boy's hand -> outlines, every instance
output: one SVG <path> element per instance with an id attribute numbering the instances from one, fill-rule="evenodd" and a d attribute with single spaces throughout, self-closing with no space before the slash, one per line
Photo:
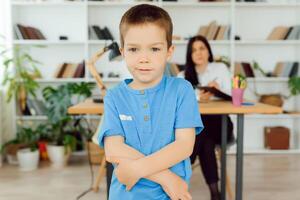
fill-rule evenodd
<path id="1" fill-rule="evenodd" d="M 181 178 L 175 174 L 172 174 L 169 179 L 164 181 L 161 185 L 163 189 L 172 200 L 179 200 L 177 199 L 184 200 L 191 200 L 192 198 L 192 197 L 188 191 L 188 186 L 186 182 Z"/>
<path id="2" fill-rule="evenodd" d="M 141 177 L 138 174 L 139 169 L 135 169 L 134 164 L 134 162 L 129 160 L 124 160 L 119 164 L 115 170 L 115 173 L 117 178 L 119 182 L 125 185 L 126 185 L 126 190 L 131 190 L 131 189 L 138 181 Z"/>

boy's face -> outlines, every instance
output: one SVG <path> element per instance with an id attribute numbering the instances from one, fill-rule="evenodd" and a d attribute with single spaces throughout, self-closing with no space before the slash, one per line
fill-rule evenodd
<path id="1" fill-rule="evenodd" d="M 138 86 L 142 86 L 149 87 L 156 85 L 160 81 L 165 69 L 166 63 L 171 56 L 174 50 L 173 45 L 169 48 L 167 47 L 167 43 L 165 30 L 154 24 L 145 24 L 143 25 L 131 26 L 124 35 L 124 47 L 120 49 L 121 53 L 124 58 L 128 68 L 133 77 L 133 83 Z"/>

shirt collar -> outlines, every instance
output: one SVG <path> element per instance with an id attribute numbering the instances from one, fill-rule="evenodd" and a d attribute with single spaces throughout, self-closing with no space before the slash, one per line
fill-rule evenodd
<path id="1" fill-rule="evenodd" d="M 125 79 L 122 83 L 123 87 L 129 91 L 130 92 L 134 94 L 138 94 L 151 93 L 158 91 L 164 84 L 166 79 L 166 77 L 164 74 L 161 80 L 158 84 L 153 87 L 142 90 L 137 90 L 133 89 L 127 85 L 133 81 L 133 79 Z"/>

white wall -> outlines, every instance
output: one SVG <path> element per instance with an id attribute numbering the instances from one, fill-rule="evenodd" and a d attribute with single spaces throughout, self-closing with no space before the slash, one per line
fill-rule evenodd
<path id="1" fill-rule="evenodd" d="M 1 0 L 0 3 L 0 35 L 5 37 L 5 40 L 1 39 L 0 41 L 2 45 L 4 43 L 4 45 L 9 46 L 11 40 L 11 36 L 9 27 L 10 23 L 10 8 L 9 3 L 10 5 L 10 0 Z M 1 64 L 0 71 L 0 80 L 2 83 L 3 75 L 3 70 L 1 56 L 0 59 L 0 66 Z M 0 89 L 2 86 L 1 84 Z"/>
<path id="2" fill-rule="evenodd" d="M 1 39 L 1 45 L 4 45 L 3 44 L 8 48 L 11 46 L 12 42 L 11 43 L 12 39 L 11 36 L 12 36 L 10 28 L 11 27 L 10 22 L 11 24 L 10 11 L 10 1 L 12 0 L 0 0 L 0 35 L 4 36 L 5 40 Z M 10 105 L 6 105 L 5 100 L 4 102 L 5 96 L 3 96 L 2 100 L 1 111 L 0 115 L 2 115 L 2 121 L 0 129 L 0 144 L 8 139 L 14 137 L 12 129 L 13 125 L 12 118 L 12 106 Z M 2 93 L 4 89 L 2 85 L 3 75 L 3 67 L 1 57 L 0 58 L 0 90 Z"/>

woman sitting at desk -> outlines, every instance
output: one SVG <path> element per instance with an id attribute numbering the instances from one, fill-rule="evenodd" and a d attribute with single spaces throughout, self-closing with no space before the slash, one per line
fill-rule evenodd
<path id="1" fill-rule="evenodd" d="M 207 40 L 201 36 L 195 36 L 190 39 L 187 47 L 185 71 L 179 73 L 178 76 L 190 81 L 194 88 L 198 86 L 207 86 L 214 87 L 225 93 L 230 95 L 231 91 L 231 74 L 225 64 L 221 63 L 214 63 L 211 48 Z M 204 175 L 206 183 L 208 184 L 210 190 L 211 200 L 220 200 L 220 194 L 218 186 L 218 175 L 215 151 L 216 145 L 221 145 L 221 135 L 222 119 L 221 115 L 202 115 L 202 120 L 205 127 L 201 134 L 197 135 L 193 153 L 191 156 L 191 162 L 194 163 L 198 155 L 199 157 L 202 171 Z M 202 90 L 196 89 L 197 99 L 201 102 L 206 102 L 213 98 L 213 94 Z M 233 134 L 233 123 L 227 115 L 228 121 L 227 127 L 228 133 L 227 141 L 231 143 L 234 139 Z"/>

